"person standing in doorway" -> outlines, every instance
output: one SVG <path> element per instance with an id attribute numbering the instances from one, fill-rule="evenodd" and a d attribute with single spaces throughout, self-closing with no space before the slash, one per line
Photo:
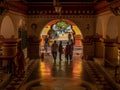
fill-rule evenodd
<path id="1" fill-rule="evenodd" d="M 70 45 L 68 41 L 67 44 L 65 48 L 65 57 L 67 60 L 68 62 L 68 60 L 72 61 L 73 50 L 73 46 L 71 44 Z"/>
<path id="2" fill-rule="evenodd" d="M 74 48 L 74 41 L 71 39 L 69 42 L 69 43 L 72 47 L 73 50 Z"/>
<path id="3" fill-rule="evenodd" d="M 44 48 L 47 54 L 47 48 L 49 45 L 49 38 L 46 36 L 44 40 Z"/>
<path id="4" fill-rule="evenodd" d="M 51 46 L 51 51 L 54 61 L 55 63 L 56 61 L 58 48 L 58 45 L 56 41 L 54 41 L 54 42 Z"/>
<path id="5" fill-rule="evenodd" d="M 62 58 L 61 57 L 63 53 L 63 50 L 62 41 L 60 41 L 58 50 L 59 52 L 59 60 L 62 61 Z"/>
<path id="6" fill-rule="evenodd" d="M 70 41 L 72 37 L 71 33 L 69 31 L 68 37 L 68 41 Z"/>

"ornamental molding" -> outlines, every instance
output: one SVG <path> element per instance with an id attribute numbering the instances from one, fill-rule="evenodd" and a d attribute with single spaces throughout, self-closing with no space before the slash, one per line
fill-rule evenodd
<path id="1" fill-rule="evenodd" d="M 44 18 L 49 19 L 47 18 L 54 19 L 60 19 L 65 18 L 66 19 L 79 18 L 95 18 L 95 15 L 61 15 L 63 16 L 55 15 L 29 15 L 28 18 L 40 18 L 44 19 L 42 18 L 46 19 Z"/>

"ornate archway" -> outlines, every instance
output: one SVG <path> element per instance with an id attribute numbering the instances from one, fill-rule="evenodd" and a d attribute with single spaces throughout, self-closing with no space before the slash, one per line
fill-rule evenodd
<path id="1" fill-rule="evenodd" d="M 62 26 L 65 26 L 66 23 L 68 25 L 68 28 L 66 28 L 67 30 L 64 30 L 64 32 L 67 32 L 67 33 L 71 31 L 75 37 L 74 37 L 77 43 L 76 45 L 81 46 L 83 44 L 81 43 L 81 39 L 83 39 L 83 35 L 82 35 L 81 31 L 76 24 L 69 20 L 66 19 L 56 19 L 56 20 L 53 20 L 48 23 L 44 26 L 44 28 L 42 29 L 42 32 L 41 32 L 40 36 L 42 38 L 42 42 L 41 43 L 43 44 L 44 43 L 44 38 L 45 36 L 48 35 L 49 32 L 50 32 L 50 30 L 53 31 L 51 29 L 53 29 L 54 27 L 57 27 L 55 25 L 57 25 L 58 23 L 60 24 L 61 23 Z M 63 34 L 61 35 L 63 38 L 59 40 L 68 40 L 64 38 L 67 38 L 67 35 L 65 34 L 64 36 Z M 63 23 L 64 25 L 62 25 Z M 58 30 L 57 28 L 56 30 Z M 62 28 L 62 27 L 59 27 Z M 78 45 L 79 42 L 79 45 Z M 54 30 L 53 30 L 54 31 Z M 59 33 L 59 32 L 58 32 Z M 65 35 L 66 35 L 66 36 Z"/>

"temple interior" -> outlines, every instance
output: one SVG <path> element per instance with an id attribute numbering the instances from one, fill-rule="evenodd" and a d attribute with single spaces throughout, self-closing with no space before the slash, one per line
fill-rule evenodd
<path id="1" fill-rule="evenodd" d="M 0 0 L 0 90 L 120 90 L 120 28 L 120 0 Z M 66 53 L 67 42 L 72 45 L 72 49 L 68 49 L 68 53 L 72 52 L 72 59 L 67 60 Z M 62 43 L 62 47 L 61 60 L 59 50 L 54 47 L 52 47 L 55 41 L 58 46 L 61 41 Z M 53 50 L 57 50 L 55 57 L 53 55 Z"/>

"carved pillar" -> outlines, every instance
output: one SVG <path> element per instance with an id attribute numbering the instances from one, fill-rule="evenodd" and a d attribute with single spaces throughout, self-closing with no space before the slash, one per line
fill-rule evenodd
<path id="1" fill-rule="evenodd" d="M 86 37 L 83 41 L 83 58 L 88 60 L 89 58 L 90 60 L 93 59 L 94 53 L 94 45 L 90 37 Z"/>
<path id="2" fill-rule="evenodd" d="M 28 54 L 27 53 L 28 57 L 28 58 L 33 59 L 40 58 L 40 52 L 39 54 L 40 50 L 39 47 L 40 49 L 40 40 L 37 39 L 39 38 L 31 37 L 29 38 L 28 39 L 28 50 L 27 48 L 28 52 L 27 50 Z"/>
<path id="3" fill-rule="evenodd" d="M 108 60 L 109 62 L 115 65 L 118 64 L 118 48 L 116 43 L 112 42 L 105 42 L 105 60 L 106 60 Z M 106 63 L 106 61 L 105 62 L 105 65 L 108 65 L 108 63 Z"/>
<path id="4" fill-rule="evenodd" d="M 98 38 L 95 40 L 94 41 L 94 56 L 97 58 L 104 58 L 105 56 L 105 45 L 102 39 Z"/>
<path id="5" fill-rule="evenodd" d="M 2 42 L 2 54 L 4 57 L 7 56 L 5 57 L 10 56 L 15 56 L 17 52 L 17 45 L 19 41 L 20 40 L 13 38 L 9 38 L 11 39 L 4 39 Z M 9 64 L 7 60 L 3 60 L 3 67 L 5 67 Z"/>

